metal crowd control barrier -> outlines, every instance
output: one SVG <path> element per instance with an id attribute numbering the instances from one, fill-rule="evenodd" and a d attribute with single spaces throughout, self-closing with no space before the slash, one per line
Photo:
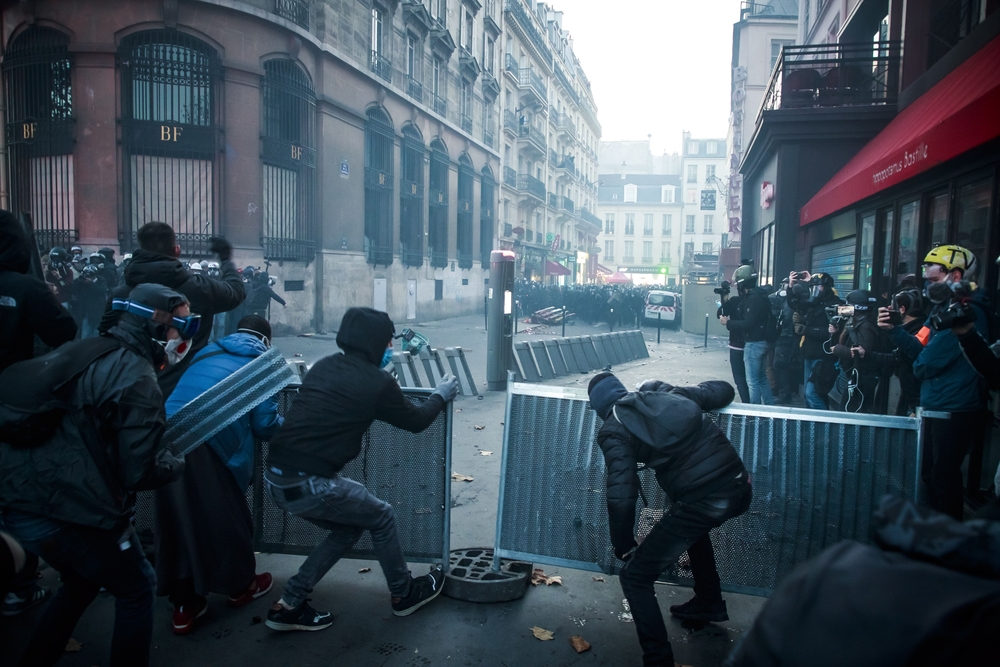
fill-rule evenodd
<path id="1" fill-rule="evenodd" d="M 459 381 L 460 393 L 465 396 L 475 396 L 479 393 L 462 347 L 449 347 L 442 350 L 423 348 L 416 356 L 406 351 L 393 353 L 393 367 L 396 371 L 400 386 L 406 388 L 435 387 L 445 373 L 452 373 Z M 417 358 L 424 370 L 428 383 L 424 385 L 418 371 Z"/>
<path id="2" fill-rule="evenodd" d="M 869 542 L 869 519 L 881 496 L 890 493 L 916 499 L 921 448 L 920 419 L 852 414 L 773 407 L 736 405 L 710 414 L 739 452 L 752 477 L 754 496 L 750 510 L 710 533 L 724 590 L 767 596 L 793 567 L 843 538 Z M 509 383 L 502 460 L 495 557 L 615 574 L 621 564 L 613 555 L 608 529 L 604 459 L 595 437 L 602 423 L 589 405 L 584 389 Z M 670 505 L 650 470 L 639 473 L 649 507 L 637 504 L 637 531 L 644 536 Z M 664 580 L 689 581 L 692 577 L 685 554 L 676 569 L 664 574 Z"/>
<path id="3" fill-rule="evenodd" d="M 363 483 L 374 495 L 394 506 L 399 536 L 406 559 L 411 562 L 448 562 L 450 546 L 452 407 L 450 402 L 429 428 L 419 434 L 412 434 L 378 421 L 364 434 L 362 452 L 344 468 L 343 475 Z M 253 480 L 246 494 L 254 524 L 255 552 L 306 555 L 326 536 L 327 532 L 303 519 L 289 515 L 275 505 L 267 492 L 263 477 L 269 443 L 257 441 Z M 150 537 L 154 527 L 153 492 L 140 492 L 137 497 L 134 525 L 141 536 Z M 365 532 L 347 558 L 374 559 L 375 553 L 369 532 Z M 280 413 L 285 414 L 297 391 L 297 387 L 289 387 L 278 394 Z M 425 400 L 432 390 L 403 389 L 404 393 L 413 402 Z"/>
<path id="4" fill-rule="evenodd" d="M 515 377 L 517 382 L 538 382 L 571 374 L 586 373 L 626 362 L 650 357 L 641 330 L 531 341 L 518 341 L 513 344 L 513 358 Z"/>

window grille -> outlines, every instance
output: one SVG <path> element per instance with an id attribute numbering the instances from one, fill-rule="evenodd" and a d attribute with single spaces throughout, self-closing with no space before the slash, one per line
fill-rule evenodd
<path id="1" fill-rule="evenodd" d="M 480 222 L 480 240 L 481 262 L 483 268 L 490 268 L 490 258 L 493 247 L 496 230 L 496 182 L 492 172 L 488 166 L 484 166 L 481 173 Z"/>
<path id="2" fill-rule="evenodd" d="M 217 122 L 220 69 L 219 56 L 210 46 L 189 35 L 168 29 L 136 33 L 123 39 L 118 54 L 122 96 L 123 158 L 122 219 L 119 225 L 119 236 L 124 250 L 135 246 L 137 229 L 151 221 L 165 222 L 173 227 L 183 251 L 192 255 L 207 255 L 209 238 L 216 233 L 219 215 L 221 175 L 218 162 L 219 132 Z"/>
<path id="3" fill-rule="evenodd" d="M 448 263 L 448 202 L 449 158 L 445 145 L 439 139 L 431 143 L 430 185 L 428 250 L 432 268 L 445 268 Z"/>
<path id="4" fill-rule="evenodd" d="M 40 250 L 45 253 L 53 246 L 70 246 L 79 239 L 75 218 L 73 146 L 75 142 L 71 74 L 74 59 L 68 52 L 69 36 L 49 28 L 31 26 L 11 41 L 3 59 L 4 98 L 6 114 L 7 170 L 10 211 L 31 213 Z"/>
<path id="5" fill-rule="evenodd" d="M 400 202 L 401 206 L 400 227 L 400 255 L 404 266 L 418 267 L 423 265 L 424 229 L 424 161 L 425 148 L 422 136 L 417 128 L 411 124 L 403 127 L 403 136 L 401 162 L 401 183 Z"/>
<path id="6" fill-rule="evenodd" d="M 393 196 L 393 160 L 394 138 L 392 121 L 385 110 L 380 107 L 373 107 L 368 110 L 365 134 L 366 141 L 365 198 L 365 250 L 368 262 L 375 265 L 391 265 L 393 260 L 392 236 Z"/>
<path id="7" fill-rule="evenodd" d="M 299 26 L 308 30 L 309 26 L 309 4 L 307 0 L 275 0 L 275 13 L 281 17 L 291 21 Z"/>
<path id="8" fill-rule="evenodd" d="M 262 243 L 265 259 L 311 261 L 315 254 L 315 231 L 313 219 L 313 189 L 316 152 L 314 146 L 315 95 L 305 72 L 292 60 L 276 59 L 264 63 L 265 75 L 262 81 L 263 115 L 262 152 L 263 156 Z"/>
<path id="9" fill-rule="evenodd" d="M 457 244 L 459 267 L 465 269 L 473 268 L 473 210 L 474 168 L 468 154 L 463 154 L 459 159 L 458 188 Z"/>

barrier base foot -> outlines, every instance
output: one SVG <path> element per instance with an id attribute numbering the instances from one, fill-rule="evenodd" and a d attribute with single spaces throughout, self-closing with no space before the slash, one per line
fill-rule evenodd
<path id="1" fill-rule="evenodd" d="M 532 563 L 522 561 L 502 560 L 499 572 L 492 570 L 494 552 L 493 548 L 469 548 L 450 551 L 449 570 L 446 576 L 443 592 L 446 596 L 463 601 L 489 603 L 505 602 L 520 599 L 526 592 L 533 567 Z"/>

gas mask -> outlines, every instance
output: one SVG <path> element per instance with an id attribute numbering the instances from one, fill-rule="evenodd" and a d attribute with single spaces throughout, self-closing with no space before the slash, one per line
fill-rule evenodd
<path id="1" fill-rule="evenodd" d="M 393 356 L 393 349 L 391 346 L 386 348 L 380 363 L 380 368 L 384 369 L 392 362 Z"/>
<path id="2" fill-rule="evenodd" d="M 182 338 L 177 338 L 166 341 L 157 341 L 163 346 L 168 365 L 175 365 L 181 362 L 192 347 L 190 340 L 186 340 Z"/>

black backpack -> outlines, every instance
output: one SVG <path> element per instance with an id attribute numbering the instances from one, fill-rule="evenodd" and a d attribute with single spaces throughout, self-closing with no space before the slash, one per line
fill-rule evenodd
<path id="1" fill-rule="evenodd" d="M 72 409 L 72 400 L 77 380 L 93 362 L 124 345 L 117 338 L 102 336 L 67 343 L 42 356 L 13 364 L 0 375 L 0 441 L 19 448 L 30 448 L 44 444 L 53 436 L 67 413 Z"/>

